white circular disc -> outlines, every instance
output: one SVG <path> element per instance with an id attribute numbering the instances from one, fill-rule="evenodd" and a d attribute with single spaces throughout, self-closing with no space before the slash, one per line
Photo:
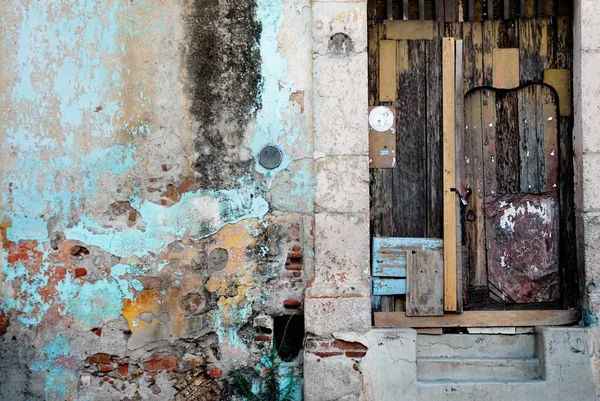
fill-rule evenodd
<path id="1" fill-rule="evenodd" d="M 369 118 L 369 123 L 371 127 L 375 130 L 379 132 L 384 132 L 389 130 L 393 126 L 394 120 L 394 116 L 391 110 L 384 106 L 377 106 L 370 111 Z"/>

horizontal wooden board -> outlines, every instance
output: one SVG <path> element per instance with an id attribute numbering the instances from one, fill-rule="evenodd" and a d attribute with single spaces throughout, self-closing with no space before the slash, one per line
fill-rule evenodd
<path id="1" fill-rule="evenodd" d="M 393 20 L 387 21 L 386 30 L 386 39 L 399 40 L 432 40 L 434 36 L 434 29 L 436 25 L 436 22 L 432 20 L 425 20 L 421 21 L 417 20 Z"/>
<path id="2" fill-rule="evenodd" d="M 375 327 L 400 327 L 423 328 L 448 327 L 507 327 L 514 326 L 518 327 L 535 326 L 555 326 L 572 325 L 578 323 L 580 319 L 580 311 L 572 310 L 533 310 L 531 311 L 468 311 L 461 314 L 446 314 L 441 317 L 409 317 L 403 312 L 378 312 L 374 313 Z"/>
<path id="3" fill-rule="evenodd" d="M 373 295 L 377 296 L 396 295 L 402 295 L 406 294 L 406 279 L 378 278 L 373 278 Z"/>

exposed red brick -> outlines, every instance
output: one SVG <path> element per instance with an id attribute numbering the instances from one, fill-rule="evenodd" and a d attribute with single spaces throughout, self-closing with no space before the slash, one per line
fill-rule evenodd
<path id="1" fill-rule="evenodd" d="M 271 341 L 271 336 L 265 335 L 258 335 L 254 337 L 255 342 L 256 341 L 269 342 Z"/>
<path id="2" fill-rule="evenodd" d="M 319 344 L 321 348 L 329 348 L 332 344 L 333 343 L 327 342 L 322 342 Z"/>
<path id="3" fill-rule="evenodd" d="M 105 377 L 104 376 L 103 381 L 107 382 L 111 379 L 109 377 Z"/>
<path id="4" fill-rule="evenodd" d="M 4 335 L 7 331 L 10 324 L 9 321 L 9 317 L 2 311 L 0 311 L 0 336 Z"/>
<path id="5" fill-rule="evenodd" d="M 128 220 L 131 222 L 135 222 L 137 217 L 137 212 L 133 210 L 129 212 Z"/>
<path id="6" fill-rule="evenodd" d="M 102 328 L 94 328 L 90 330 L 96 335 L 100 337 L 102 336 Z"/>
<path id="7" fill-rule="evenodd" d="M 168 203 L 166 199 L 162 199 L 161 198 L 160 203 L 162 206 L 166 206 Z"/>
<path id="8" fill-rule="evenodd" d="M 302 253 L 300 252 L 291 252 L 293 253 L 288 253 L 287 258 L 292 260 L 295 259 L 302 259 Z"/>
<path id="9" fill-rule="evenodd" d="M 300 302 L 301 301 L 288 299 L 283 302 L 283 304 L 285 308 L 298 308 L 303 304 Z"/>
<path id="10" fill-rule="evenodd" d="M 156 353 L 148 360 L 144 362 L 143 366 L 144 370 L 148 372 L 167 371 L 177 371 L 178 369 L 179 361 L 177 356 L 169 353 Z"/>
<path id="11" fill-rule="evenodd" d="M 335 340 L 332 345 L 336 347 L 337 348 L 347 350 L 364 350 L 364 351 L 368 350 L 368 348 L 362 344 L 355 342 L 350 342 L 339 340 Z"/>
<path id="12" fill-rule="evenodd" d="M 99 364 L 99 368 L 100 372 L 106 373 L 111 372 L 115 369 L 114 368 L 111 364 L 104 363 Z"/>
<path id="13" fill-rule="evenodd" d="M 84 268 L 76 268 L 75 271 L 75 277 L 77 278 L 82 277 L 87 275 L 87 270 Z"/>
<path id="14" fill-rule="evenodd" d="M 196 179 L 192 178 L 187 178 L 177 187 L 179 193 L 183 193 L 189 190 L 193 185 L 197 183 Z"/>
<path id="15" fill-rule="evenodd" d="M 292 247 L 292 251 L 297 252 L 299 252 L 303 249 L 300 246 L 296 245 Z"/>
<path id="16" fill-rule="evenodd" d="M 345 354 L 346 357 L 353 358 L 361 358 L 365 356 L 367 352 L 363 351 L 346 351 Z"/>
<path id="17" fill-rule="evenodd" d="M 305 344 L 305 348 L 308 350 L 316 349 L 317 348 L 317 344 L 315 342 L 311 341 L 307 341 Z"/>
<path id="18" fill-rule="evenodd" d="M 89 363 L 94 363 L 99 364 L 104 363 L 102 364 L 107 364 L 111 362 L 111 355 L 106 353 L 97 353 L 87 358 L 86 361 Z"/>
<path id="19" fill-rule="evenodd" d="M 161 168 L 163 169 L 161 170 L 165 172 L 169 170 L 168 166 L 166 164 L 162 164 Z"/>
<path id="20" fill-rule="evenodd" d="M 359 365 L 356 363 L 353 364 L 353 368 L 355 371 L 359 371 Z"/>
<path id="21" fill-rule="evenodd" d="M 207 372 L 209 377 L 213 379 L 214 379 L 218 378 L 222 376 L 222 371 L 218 368 L 214 366 L 210 366 Z"/>
<path id="22" fill-rule="evenodd" d="M 300 271 L 302 270 L 302 265 L 300 264 L 287 264 L 286 267 L 287 270 Z"/>
<path id="23" fill-rule="evenodd" d="M 330 357 L 343 355 L 343 353 L 338 351 L 330 351 L 326 352 L 314 352 L 314 356 L 315 355 L 319 357 L 324 358 Z"/>
<path id="24" fill-rule="evenodd" d="M 123 376 L 127 376 L 129 372 L 129 364 L 120 364 L 118 367 L 118 372 Z"/>

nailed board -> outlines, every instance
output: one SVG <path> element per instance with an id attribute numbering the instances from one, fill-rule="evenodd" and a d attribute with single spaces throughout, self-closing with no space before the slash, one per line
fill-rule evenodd
<path id="1" fill-rule="evenodd" d="M 369 107 L 369 168 L 394 168 L 396 165 L 396 150 L 395 117 L 393 109 L 385 106 Z"/>
<path id="2" fill-rule="evenodd" d="M 374 327 L 381 327 L 433 328 L 438 327 L 500 327 L 557 326 L 578 324 L 581 316 L 578 310 L 533 310 L 531 311 L 466 311 L 461 314 L 446 314 L 442 317 L 409 317 L 401 312 L 374 312 Z"/>

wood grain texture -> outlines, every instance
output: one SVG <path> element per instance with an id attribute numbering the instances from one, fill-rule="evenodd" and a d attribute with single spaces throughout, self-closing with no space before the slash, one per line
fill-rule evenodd
<path id="1" fill-rule="evenodd" d="M 556 38 L 554 58 L 552 68 L 555 69 L 572 69 L 573 60 L 573 41 L 571 19 L 569 16 L 558 16 L 556 19 Z"/>
<path id="2" fill-rule="evenodd" d="M 493 87 L 499 89 L 513 89 L 519 87 L 519 49 L 499 49 L 497 48 L 493 50 Z"/>
<path id="3" fill-rule="evenodd" d="M 442 317 L 407 317 L 404 313 L 398 312 L 391 313 L 379 312 L 374 314 L 375 327 L 397 327 L 420 328 L 453 327 L 510 327 L 514 326 L 518 327 L 535 326 L 557 326 L 572 325 L 578 323 L 581 317 L 579 311 L 575 310 L 533 310 L 531 311 L 466 311 L 461 314 L 446 314 Z"/>
<path id="4" fill-rule="evenodd" d="M 386 39 L 401 40 L 432 40 L 434 37 L 434 31 L 437 26 L 436 21 L 402 20 L 395 20 L 393 21 L 388 21 L 386 25 Z"/>
<path id="5" fill-rule="evenodd" d="M 520 191 L 520 154 L 517 150 L 519 147 L 519 129 L 517 93 L 514 90 L 509 92 L 496 92 L 496 182 L 498 195 L 515 194 Z"/>
<path id="6" fill-rule="evenodd" d="M 397 168 L 393 170 L 394 237 L 425 237 L 426 231 L 426 184 L 426 128 L 427 124 L 426 113 L 426 69 L 424 64 L 426 60 L 425 45 L 422 41 L 405 41 L 399 40 L 397 46 L 398 100 L 397 98 L 398 116 L 396 129 L 397 135 Z"/>
<path id="7" fill-rule="evenodd" d="M 444 271 L 443 248 L 436 249 L 414 250 L 407 253 L 407 281 L 406 304 L 406 316 L 442 316 L 444 313 Z"/>
<path id="8" fill-rule="evenodd" d="M 481 95 L 483 150 L 483 155 L 482 162 L 484 174 L 484 199 L 497 196 L 498 192 L 497 177 L 496 133 L 496 92 L 488 89 L 481 89 Z"/>
<path id="9" fill-rule="evenodd" d="M 425 42 L 427 72 L 426 93 L 427 102 L 426 107 L 427 115 L 426 136 L 426 177 L 426 205 L 427 209 L 426 224 L 426 237 L 433 238 L 441 238 L 443 234 L 443 220 L 442 155 L 442 59 L 441 39 L 437 38 L 435 40 Z"/>
<path id="10" fill-rule="evenodd" d="M 455 158 L 456 174 L 455 186 L 460 189 L 463 195 L 465 192 L 462 187 L 464 180 L 464 170 L 463 166 L 464 152 L 464 106 L 463 71 L 463 40 L 456 40 L 455 45 L 455 116 L 455 147 L 456 151 Z M 461 218 L 462 207 L 459 201 L 459 207 L 456 208 L 455 231 L 456 229 L 456 246 L 455 250 L 456 254 L 457 288 L 457 312 L 462 313 L 464 306 L 464 269 L 465 261 L 463 249 L 463 228 Z"/>
<path id="11" fill-rule="evenodd" d="M 483 24 L 483 80 L 482 82 L 484 86 L 494 86 L 493 72 L 494 74 L 493 65 L 493 54 L 494 50 L 497 46 L 496 34 L 494 21 L 486 20 Z"/>
<path id="12" fill-rule="evenodd" d="M 522 19 L 518 20 L 520 61 L 520 84 L 523 85 L 543 82 L 543 71 L 550 68 L 552 64 L 554 55 L 554 39 L 553 22 L 552 18 L 547 18 L 538 18 Z"/>
<path id="13" fill-rule="evenodd" d="M 538 145 L 541 141 L 538 135 L 538 129 L 537 106 L 535 102 L 539 94 L 539 86 L 528 86 L 517 92 L 518 100 L 519 115 L 518 119 L 519 123 L 519 146 L 521 165 L 520 164 L 521 193 L 540 193 L 539 180 L 540 173 L 539 168 L 539 152 Z"/>
<path id="14" fill-rule="evenodd" d="M 395 101 L 397 97 L 397 86 L 396 63 L 397 56 L 396 55 L 397 50 L 396 41 L 392 40 L 380 40 L 379 43 L 379 101 L 383 102 L 390 101 Z"/>
<path id="15" fill-rule="evenodd" d="M 456 221 L 457 211 L 457 201 L 456 194 L 450 190 L 456 187 L 456 148 L 455 117 L 456 113 L 455 94 L 456 87 L 455 82 L 455 38 L 443 38 L 442 43 L 442 78 L 443 88 L 442 92 L 443 106 L 443 155 L 444 225 L 444 310 L 451 311 L 457 311 L 457 257 L 456 253 L 457 243 Z"/>

